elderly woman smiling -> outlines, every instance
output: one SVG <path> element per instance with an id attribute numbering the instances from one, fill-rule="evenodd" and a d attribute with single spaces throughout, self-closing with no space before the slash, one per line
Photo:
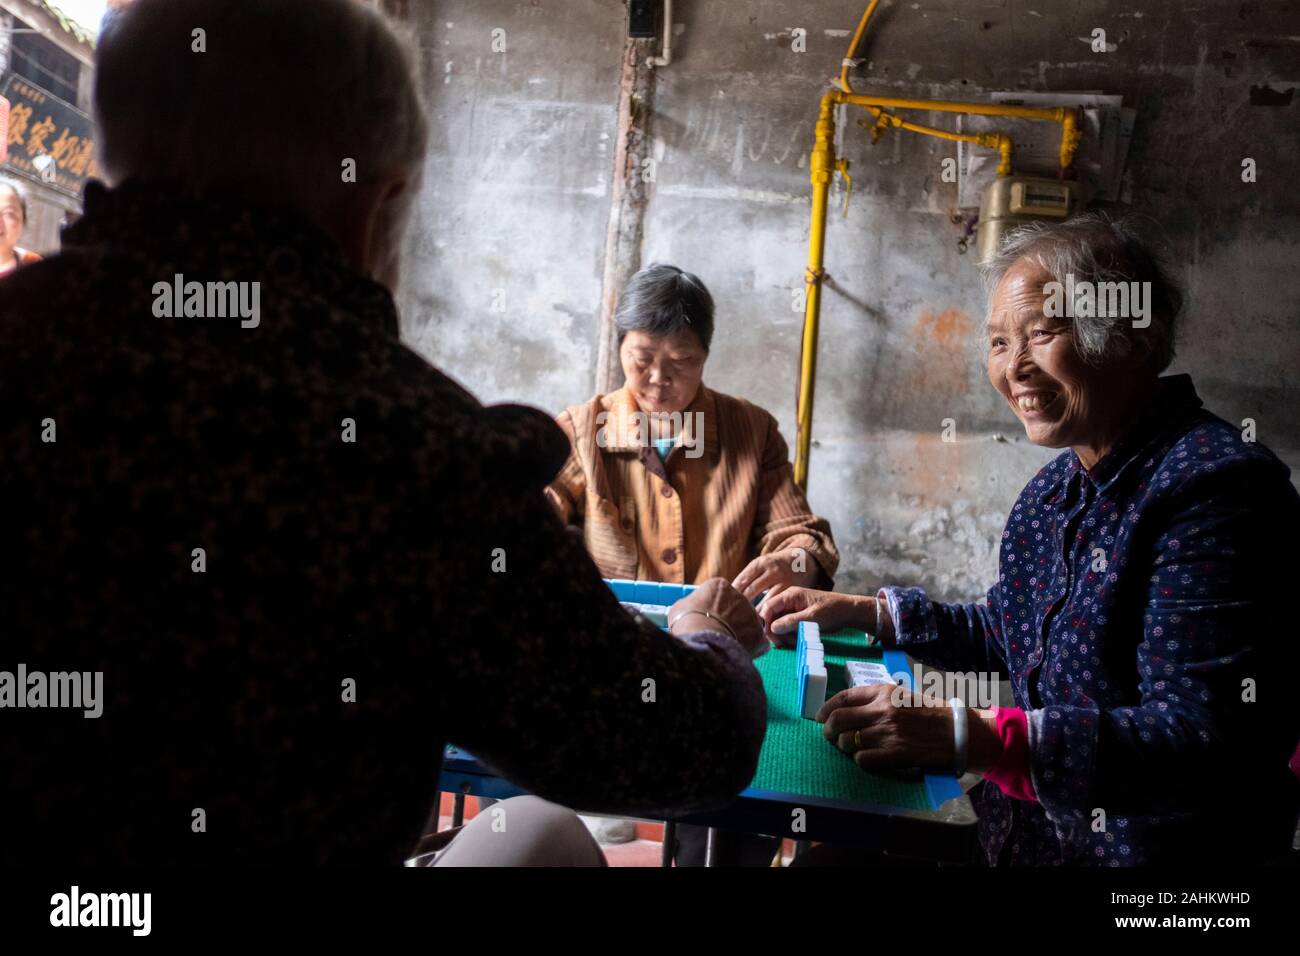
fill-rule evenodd
<path id="1" fill-rule="evenodd" d="M 1204 410 L 1188 376 L 1159 377 L 1172 360 L 1174 326 L 1181 300 L 1151 253 L 1130 227 L 1091 214 L 1059 225 L 1027 227 L 1010 236 L 985 273 L 990 289 L 988 376 L 1035 444 L 1064 450 L 1021 491 L 1002 534 L 999 577 L 983 604 L 955 605 L 931 601 L 919 587 L 884 587 L 875 598 L 790 588 L 768 602 L 762 613 L 774 633 L 788 632 L 801 620 L 862 627 L 924 662 L 949 670 L 981 672 L 1011 683 L 1014 708 L 967 709 L 960 701 L 890 701 L 890 686 L 857 688 L 835 695 L 821 711 L 825 736 L 869 770 L 908 766 L 984 773 L 975 797 L 981 842 L 990 864 L 1136 864 L 1216 860 L 1264 860 L 1285 852 L 1295 827 L 1300 788 L 1286 765 L 1300 735 L 1293 687 L 1297 658 L 1286 596 L 1295 585 L 1300 503 L 1284 464 L 1240 429 Z M 1052 283 L 1139 282 L 1150 311 L 1140 318 L 1086 309 L 1052 318 Z"/>

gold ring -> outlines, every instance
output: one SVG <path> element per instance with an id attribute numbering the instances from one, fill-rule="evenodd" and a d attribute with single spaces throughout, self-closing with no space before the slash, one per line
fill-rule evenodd
<path id="1" fill-rule="evenodd" d="M 860 739 L 860 730 L 855 730 L 854 735 L 854 740 L 855 748 L 860 750 L 862 747 Z"/>

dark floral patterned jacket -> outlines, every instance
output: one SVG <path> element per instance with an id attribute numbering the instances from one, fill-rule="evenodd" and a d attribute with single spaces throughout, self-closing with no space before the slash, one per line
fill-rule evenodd
<path id="1" fill-rule="evenodd" d="M 922 661 L 953 671 L 995 673 L 1010 681 L 1016 705 L 1028 713 L 1030 773 L 1037 802 L 1013 799 L 986 780 L 975 795 L 982 843 L 990 863 L 1123 865 L 1275 859 L 1289 847 L 1300 805 L 1300 785 L 1286 766 L 1300 736 L 1296 689 L 1298 652 L 1289 597 L 1299 578 L 1300 499 L 1289 481 L 1289 469 L 1262 445 L 1244 441 L 1240 430 L 1203 410 L 1188 376 L 1165 377 L 1152 404 L 1137 413 L 1120 443 L 1089 471 L 1070 450 L 1053 459 L 1019 494 L 1002 536 L 999 578 L 982 605 L 932 603 L 918 588 L 887 588 L 900 646 Z"/>
<path id="2" fill-rule="evenodd" d="M 89 185 L 84 218 L 65 232 L 63 253 L 0 280 L 0 608 L 4 609 L 0 670 L 103 672 L 103 716 L 87 719 L 80 710 L 0 709 L 0 863 L 56 859 L 62 862 L 400 862 L 418 836 L 432 805 L 444 741 L 468 747 L 531 792 L 583 809 L 649 815 L 719 806 L 750 781 L 764 730 L 764 695 L 753 664 L 732 640 L 708 633 L 681 640 L 627 618 L 577 540 L 562 528 L 541 493 L 568 455 L 567 441 L 547 414 L 519 407 L 487 408 L 401 343 L 390 293 L 349 270 L 332 241 L 293 215 L 136 183 L 111 191 Z M 260 319 L 158 317 L 156 284 L 183 281 L 260 282 Z"/>

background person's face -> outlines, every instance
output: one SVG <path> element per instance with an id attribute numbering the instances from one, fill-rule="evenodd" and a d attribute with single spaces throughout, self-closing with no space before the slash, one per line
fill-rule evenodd
<path id="1" fill-rule="evenodd" d="M 24 222 L 21 205 L 18 198 L 10 189 L 0 189 L 0 253 L 7 257 L 11 255 L 23 232 Z"/>
<path id="2" fill-rule="evenodd" d="M 991 381 L 1021 422 L 1030 441 L 1040 446 L 1058 448 L 1094 445 L 1107 430 L 1111 415 L 1103 371 L 1086 364 L 1076 350 L 1072 326 L 1069 317 L 1051 318 L 1044 315 L 1045 285 L 1053 280 L 1051 274 L 1024 259 L 1007 271 L 993 294 L 988 332 L 988 374 Z M 1128 393 L 1125 388 L 1108 390 Z"/>
<path id="3" fill-rule="evenodd" d="M 682 330 L 672 335 L 652 335 L 637 331 L 627 333 L 620 348 L 620 356 L 627 387 L 641 410 L 647 413 L 668 413 L 684 411 L 694 399 L 699 387 L 707 354 L 695 333 L 690 330 Z"/>

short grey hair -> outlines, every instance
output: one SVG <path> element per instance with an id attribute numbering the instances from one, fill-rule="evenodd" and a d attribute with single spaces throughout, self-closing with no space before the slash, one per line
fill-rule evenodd
<path id="1" fill-rule="evenodd" d="M 628 332 L 639 331 L 654 335 L 672 335 L 684 329 L 695 331 L 706 353 L 710 347 L 714 329 L 714 304 L 710 293 L 698 277 L 672 265 L 654 263 L 634 275 L 623 292 L 615 316 L 615 325 L 620 345 Z"/>
<path id="2" fill-rule="evenodd" d="M 343 198 L 343 162 L 354 158 L 357 183 L 376 183 L 388 175 L 417 167 L 425 152 L 428 130 L 407 40 L 399 37 L 382 14 L 352 0 L 137 0 L 106 18 L 96 52 L 94 111 L 98 127 L 99 165 L 112 186 L 130 177 L 186 184 L 197 191 L 226 188 L 309 210 L 327 207 Z M 195 30 L 203 29 L 206 52 L 194 52 Z"/>
<path id="3" fill-rule="evenodd" d="M 1018 227 L 1006 236 L 994 257 L 980 267 L 986 295 L 990 301 L 1003 276 L 1017 263 L 1026 260 L 1038 266 L 1063 286 L 1072 274 L 1075 283 L 1132 282 L 1149 283 L 1150 326 L 1134 329 L 1128 316 L 1102 314 L 1072 317 L 1075 347 L 1083 360 L 1094 367 L 1137 348 L 1147 353 L 1149 364 L 1157 374 L 1165 370 L 1174 359 L 1176 326 L 1184 298 L 1153 242 L 1144 236 L 1133 220 L 1113 220 L 1103 213 L 1086 213 L 1058 223 L 1035 222 Z"/>

